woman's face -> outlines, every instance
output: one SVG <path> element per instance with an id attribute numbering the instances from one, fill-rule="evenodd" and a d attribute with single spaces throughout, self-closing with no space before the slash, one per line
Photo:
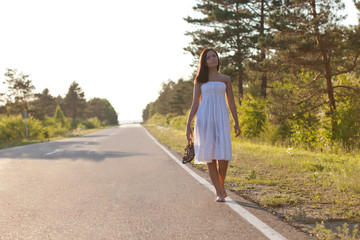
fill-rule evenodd
<path id="1" fill-rule="evenodd" d="M 213 51 L 211 50 L 207 52 L 206 59 L 206 63 L 209 69 L 210 68 L 214 68 L 214 67 L 216 68 L 218 64 L 218 59 L 216 53 Z"/>

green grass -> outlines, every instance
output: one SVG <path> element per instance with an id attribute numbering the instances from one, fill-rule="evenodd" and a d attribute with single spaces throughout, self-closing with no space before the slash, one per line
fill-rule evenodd
<path id="1" fill-rule="evenodd" d="M 313 229 L 322 230 L 316 223 L 325 222 L 324 229 L 331 231 L 332 236 L 344 237 L 344 233 L 337 230 L 346 222 L 352 229 L 360 223 L 360 154 L 335 154 L 311 152 L 300 149 L 287 148 L 248 140 L 241 139 L 233 139 L 233 159 L 229 165 L 226 183 L 228 189 L 278 214 L 278 215 L 309 232 Z M 144 124 L 146 128 L 163 143 L 182 154 L 186 143 L 185 131 L 181 131 L 170 127 L 162 127 Z M 200 169 L 206 171 L 206 166 L 196 165 Z M 332 222 L 331 227 L 326 224 Z"/>

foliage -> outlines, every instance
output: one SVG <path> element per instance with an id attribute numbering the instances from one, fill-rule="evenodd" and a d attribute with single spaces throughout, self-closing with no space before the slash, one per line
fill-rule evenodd
<path id="1" fill-rule="evenodd" d="M 247 95 L 243 100 L 243 102 L 239 109 L 240 117 L 239 123 L 243 136 L 250 138 L 258 137 L 264 129 L 265 121 L 266 123 L 267 118 L 265 110 L 266 102 L 263 98 L 255 98 L 251 95 Z"/>
<path id="2" fill-rule="evenodd" d="M 335 122 L 336 120 L 336 128 L 335 133 L 333 136 L 333 140 L 337 140 L 341 142 L 343 146 L 349 151 L 355 147 L 360 148 L 360 106 L 351 103 L 350 99 L 349 101 L 339 104 L 336 113 Z"/>
<path id="3" fill-rule="evenodd" d="M 53 116 L 54 113 L 57 107 L 57 104 L 55 98 L 50 94 L 49 89 L 45 88 L 42 93 L 36 93 L 35 96 L 35 100 L 32 101 L 31 104 L 29 112 L 32 116 L 38 119 L 42 120 L 47 116 Z"/>
<path id="4" fill-rule="evenodd" d="M 65 127 L 65 120 L 66 120 L 62 110 L 61 110 L 60 106 L 57 106 L 54 116 L 54 120 L 62 127 Z"/>
<path id="5" fill-rule="evenodd" d="M 340 21 L 345 17 L 338 13 L 345 7 L 342 0 L 309 1 L 295 0 L 291 1 L 249 1 L 198 1 L 193 9 L 203 14 L 196 18 L 189 16 L 185 18 L 187 22 L 197 26 L 194 30 L 184 33 L 192 37 L 192 42 L 184 49 L 191 53 L 196 61 L 201 50 L 206 47 L 214 47 L 220 54 L 224 63 L 222 71 L 238 78 L 238 89 L 234 88 L 235 95 L 239 98 L 251 95 L 256 98 L 261 96 L 267 99 L 266 108 L 255 103 L 240 110 L 240 119 L 244 137 L 259 137 L 274 144 L 279 143 L 289 146 L 297 146 L 315 150 L 327 150 L 336 151 L 341 148 L 351 151 L 359 148 L 359 120 L 360 98 L 359 69 L 360 49 L 360 25 L 344 26 Z M 147 106 L 144 120 L 150 117 L 156 106 L 159 114 L 166 115 L 172 112 L 158 104 L 165 101 L 158 101 Z M 263 115 L 257 116 L 259 108 L 263 109 Z M 243 86 L 243 80 L 247 80 L 248 84 Z M 355 5 L 359 9 L 359 4 L 356 0 Z M 262 126 L 260 131 L 257 122 Z"/>
<path id="6" fill-rule="evenodd" d="M 291 121 L 291 139 L 293 142 L 295 146 L 299 145 L 313 150 L 320 147 L 320 142 L 318 130 L 319 130 L 320 124 L 319 118 L 315 115 L 311 113 L 307 113 L 301 114 L 301 112 L 300 111 L 300 116 L 295 114 L 295 118 Z"/>
<path id="7" fill-rule="evenodd" d="M 86 129 L 91 129 L 98 128 L 102 127 L 102 124 L 100 120 L 96 117 L 93 117 L 85 120 L 75 119 L 77 120 L 72 120 L 71 125 L 71 129 L 79 129 L 77 128 Z"/>
<path id="8" fill-rule="evenodd" d="M 94 98 L 87 102 L 84 97 L 84 93 L 76 82 L 72 83 L 64 100 L 61 96 L 55 97 L 52 96 L 47 88 L 41 93 L 33 94 L 34 88 L 28 74 L 18 73 L 16 69 L 7 69 L 6 78 L 5 82 L 8 86 L 7 92 L 0 94 L 1 100 L 5 105 L 0 107 L 0 138 L 0 142 L 16 142 L 40 140 L 61 136 L 68 136 L 70 131 L 78 128 L 87 129 L 100 128 L 105 126 L 118 124 L 117 113 L 107 99 Z M 29 136 L 26 139 L 25 120 L 22 116 L 24 110 L 27 110 L 29 118 L 27 119 Z"/>
<path id="9" fill-rule="evenodd" d="M 167 82 L 162 84 L 162 88 L 159 93 L 159 97 L 153 102 L 149 103 L 143 111 L 143 120 L 146 121 L 156 114 L 165 115 L 170 114 L 176 116 L 183 115 L 190 108 L 192 101 L 193 85 L 192 81 L 184 81 L 183 79 L 179 79 L 176 83 L 170 80 Z"/>
<path id="10" fill-rule="evenodd" d="M 304 95 L 311 89 L 316 89 L 317 85 L 313 82 L 314 74 L 310 72 L 300 72 L 295 75 L 291 74 L 284 75 L 283 81 L 274 81 L 270 93 L 267 99 L 261 98 L 255 88 L 250 88 L 241 106 L 237 105 L 239 116 L 239 122 L 242 132 L 242 137 L 247 138 L 255 138 L 274 144 L 282 144 L 288 147 L 293 147 L 295 146 L 316 151 L 331 151 L 338 152 L 342 149 L 348 151 L 359 149 L 360 132 L 359 121 L 360 108 L 359 104 L 360 100 L 360 95 L 354 93 L 354 89 L 358 89 L 360 85 L 360 81 L 356 75 L 343 74 L 333 78 L 333 81 L 344 86 L 352 86 L 346 91 L 344 90 L 337 95 L 337 99 L 338 107 L 336 113 L 336 122 L 335 129 L 333 129 L 332 119 L 325 105 L 326 101 L 322 96 L 304 98 Z M 170 126 L 180 130 L 184 130 L 186 124 L 188 112 L 190 108 L 190 100 L 187 108 L 185 103 L 180 111 L 185 113 L 181 115 L 179 110 L 176 115 L 168 102 L 173 98 L 175 89 L 182 89 L 176 86 L 178 83 L 171 82 L 163 84 L 163 88 L 157 100 L 148 104 L 143 111 L 144 121 L 155 125 Z M 312 87 L 305 88 L 301 88 L 301 85 L 308 85 L 312 82 Z M 190 88 L 184 88 L 183 91 L 191 92 Z M 184 98 L 182 98 L 180 103 L 184 104 Z M 295 77 L 298 81 L 293 81 Z M 184 96 L 186 92 L 181 92 Z M 185 82 L 178 82 L 182 84 Z"/>
<path id="11" fill-rule="evenodd" d="M 268 41 L 267 47 L 275 52 L 272 58 L 274 68 L 283 73 L 286 72 L 287 76 L 297 87 L 298 91 L 294 92 L 299 107 L 304 101 L 308 102 L 312 101 L 315 104 L 307 105 L 311 108 L 315 108 L 322 105 L 327 107 L 326 111 L 331 120 L 331 134 L 335 134 L 336 128 L 335 120 L 337 105 L 336 99 L 339 93 L 337 89 L 345 87 L 334 81 L 334 78 L 342 74 L 356 71 L 359 54 L 359 36 L 360 32 L 358 28 L 346 27 L 338 24 L 344 17 L 337 13 L 344 8 L 344 4 L 340 0 L 334 1 L 327 0 L 321 1 L 321 4 L 314 0 L 308 1 L 295 0 L 290 2 L 284 2 L 279 8 L 272 12 L 268 22 L 269 25 L 276 30 L 273 35 Z M 299 72 L 309 75 L 313 75 L 311 80 L 304 82 L 309 76 L 299 76 Z M 280 81 L 284 74 L 279 73 Z M 356 90 L 349 86 L 345 88 Z"/>
<path id="12" fill-rule="evenodd" d="M 251 22 L 255 16 L 251 12 L 246 6 L 251 2 L 250 0 L 240 1 L 221 1 L 211 0 L 209 1 L 199 1 L 193 9 L 201 13 L 203 17 L 199 18 L 193 18 L 189 16 L 184 19 L 189 23 L 198 26 L 195 31 L 189 31 L 184 34 L 192 37 L 192 41 L 189 46 L 184 49 L 189 52 L 194 56 L 198 56 L 205 47 L 213 47 L 221 54 L 226 65 L 230 65 L 235 66 L 238 82 L 239 103 L 243 95 L 244 67 L 244 60 L 249 56 L 252 49 L 257 38 L 254 34 Z"/>
<path id="13" fill-rule="evenodd" d="M 17 115 L 19 116 L 11 116 L 7 117 L 3 116 L 1 117 L 0 126 L 0 138 L 2 141 L 9 142 L 24 139 L 26 138 L 26 134 L 25 119 L 23 119 L 21 115 Z M 42 128 L 41 121 L 38 120 L 31 117 L 27 119 L 28 126 L 28 130 L 29 138 L 42 138 Z"/>
<path id="14" fill-rule="evenodd" d="M 75 118 L 80 118 L 84 116 L 84 113 L 86 104 L 85 95 L 78 83 L 74 81 L 70 86 L 68 92 L 65 97 L 64 99 L 65 111 L 65 115 L 68 117 L 72 117 L 73 120 L 77 119 Z"/>
<path id="15" fill-rule="evenodd" d="M 93 98 L 88 101 L 87 105 L 86 116 L 89 118 L 94 118 L 94 117 L 98 118 L 98 120 L 102 122 L 107 121 L 109 125 L 118 125 L 117 114 L 115 110 L 107 99 Z"/>
<path id="16" fill-rule="evenodd" d="M 5 74 L 6 78 L 5 82 L 8 86 L 8 90 L 6 95 L 7 101 L 13 103 L 10 108 L 11 113 L 16 114 L 20 114 L 29 109 L 28 103 L 32 100 L 33 92 L 35 88 L 33 84 L 32 85 L 32 80 L 28 79 L 30 75 L 26 75 L 22 73 L 18 73 L 17 69 L 7 69 L 7 72 Z"/>

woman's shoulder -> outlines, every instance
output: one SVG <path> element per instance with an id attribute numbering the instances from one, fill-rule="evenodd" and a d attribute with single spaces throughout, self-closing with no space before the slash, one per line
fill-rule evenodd
<path id="1" fill-rule="evenodd" d="M 230 76 L 229 76 L 225 74 L 220 73 L 220 77 L 221 81 L 225 83 L 226 84 L 231 82 L 231 80 Z"/>

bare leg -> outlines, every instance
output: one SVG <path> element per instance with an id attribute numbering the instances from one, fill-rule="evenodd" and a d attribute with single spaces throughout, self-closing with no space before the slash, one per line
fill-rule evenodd
<path id="1" fill-rule="evenodd" d="M 220 160 L 219 162 L 218 160 L 219 166 L 219 179 L 220 185 L 224 199 L 225 197 L 226 199 L 227 195 L 224 185 L 226 174 L 228 166 L 228 161 L 224 160 Z"/>
<path id="2" fill-rule="evenodd" d="M 209 174 L 212 182 L 216 190 L 216 195 L 219 197 L 215 200 L 218 201 L 224 201 L 223 194 L 221 187 L 221 186 L 219 178 L 219 172 L 218 174 L 217 164 L 216 160 L 214 160 L 210 163 L 207 163 Z"/>

